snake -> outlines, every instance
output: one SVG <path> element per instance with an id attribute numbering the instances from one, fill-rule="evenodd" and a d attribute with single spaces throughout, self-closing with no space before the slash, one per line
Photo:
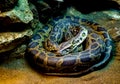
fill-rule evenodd
<path id="1" fill-rule="evenodd" d="M 57 27 L 52 28 L 52 33 L 51 31 L 48 39 L 47 39 L 44 45 L 45 45 L 45 49 L 47 49 L 49 51 L 53 51 L 54 53 L 56 52 L 57 54 L 64 55 L 74 51 L 79 51 L 77 50 L 81 51 L 82 50 L 81 48 L 83 47 L 79 47 L 81 46 L 80 44 L 84 41 L 87 36 L 88 32 L 87 29 L 83 28 L 85 27 L 81 25 L 79 27 L 79 24 L 70 24 L 72 23 L 68 21 L 66 24 L 61 24 L 61 26 L 59 26 L 59 24 L 55 26 Z M 80 46 L 78 47 L 77 47 L 78 45 Z M 64 37 L 66 38 L 61 38 Z M 77 33 L 78 31 L 78 35 Z M 65 26 L 62 26 L 63 25 Z M 73 37 L 74 36 L 76 37 Z M 63 41 L 64 40 L 66 41 Z M 62 41 L 64 42 L 61 42 Z M 60 43 L 62 44 L 59 44 Z"/>
<path id="2" fill-rule="evenodd" d="M 44 27 L 39 29 L 33 36 L 30 41 L 28 45 L 28 53 L 31 54 L 27 57 L 30 57 L 33 61 L 40 69 L 43 73 L 49 75 L 68 76 L 74 76 L 79 75 L 93 71 L 97 70 L 98 69 L 108 63 L 111 56 L 112 46 L 112 40 L 109 35 L 106 29 L 99 24 L 95 22 L 82 18 L 75 16 L 60 16 L 49 20 L 48 22 Z M 49 38 L 50 38 L 51 42 L 52 40 L 55 45 L 56 48 L 56 43 L 54 43 L 55 42 L 60 42 L 64 33 L 63 33 L 66 27 L 67 28 L 77 26 L 77 27 L 82 25 L 83 30 L 84 29 L 87 29 L 88 33 L 88 35 L 86 32 L 86 36 L 88 37 L 84 37 L 84 38 L 86 40 L 81 40 L 82 42 L 80 45 L 82 44 L 84 47 L 83 51 L 72 52 L 59 56 L 56 55 L 56 53 L 46 50 L 44 46 L 46 41 L 45 40 Z M 65 43 L 63 42 L 64 47 L 63 45 L 62 51 L 67 50 L 67 49 L 70 50 L 71 46 L 75 44 L 75 38 L 72 44 L 70 44 L 71 39 Z M 83 37 L 82 35 L 75 36 L 78 37 L 79 37 L 78 42 L 79 40 L 80 42 L 80 37 L 83 38 Z M 55 36 L 52 35 L 55 35 L 50 33 L 54 33 L 57 32 Z M 85 30 L 81 32 L 85 33 Z M 51 36 L 56 37 L 55 38 L 51 38 L 53 37 Z M 68 47 L 65 46 L 68 45 Z M 65 44 L 67 45 L 64 45 Z"/>

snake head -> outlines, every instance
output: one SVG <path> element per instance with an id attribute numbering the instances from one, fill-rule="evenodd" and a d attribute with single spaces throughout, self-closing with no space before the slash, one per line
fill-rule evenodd
<path id="1" fill-rule="evenodd" d="M 61 53 L 63 55 L 67 54 L 75 50 L 78 46 L 82 44 L 85 39 L 86 39 L 88 34 L 88 30 L 86 29 L 82 26 L 80 26 L 81 28 L 77 35 L 69 40 L 60 44 L 59 49 L 59 53 Z"/>
<path id="2" fill-rule="evenodd" d="M 70 45 L 69 41 L 68 41 L 61 43 L 59 46 L 59 50 L 56 52 L 62 55 L 68 54 L 70 52 L 71 48 L 71 43 Z"/>
<path id="3" fill-rule="evenodd" d="M 59 48 L 58 49 L 58 44 L 48 39 L 46 40 L 45 40 L 44 44 L 44 48 L 49 51 L 52 52 L 57 52 Z"/>

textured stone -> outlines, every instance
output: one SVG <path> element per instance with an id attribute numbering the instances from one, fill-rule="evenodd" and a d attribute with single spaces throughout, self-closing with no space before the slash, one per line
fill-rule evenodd
<path id="1" fill-rule="evenodd" d="M 28 1 L 26 0 L 18 0 L 18 2 L 13 9 L 8 11 L 2 12 L 0 14 L 0 23 L 1 27 L 0 34 L 0 53 L 3 52 L 5 52 L 13 49 L 18 46 L 18 45 L 23 43 L 23 42 L 27 40 L 27 38 L 31 36 L 33 32 L 32 31 L 28 25 L 25 24 L 29 23 L 32 19 L 33 21 L 33 14 L 30 9 L 29 6 Z"/>
<path id="2" fill-rule="evenodd" d="M 120 18 L 120 10 L 119 12 L 115 10 L 110 10 L 108 11 L 104 11 L 103 13 L 107 14 L 111 19 L 115 20 L 119 20 Z"/>
<path id="3" fill-rule="evenodd" d="M 28 1 L 26 0 L 18 0 L 18 2 L 14 8 L 12 10 L 0 13 L 0 20 L 2 17 L 2 20 L 4 20 L 8 19 L 8 16 L 10 20 L 11 19 L 10 23 L 12 21 L 14 23 L 19 22 L 28 23 L 33 19 L 33 15 L 29 7 Z"/>
<path id="4" fill-rule="evenodd" d="M 21 44 L 25 41 L 27 41 L 25 40 L 32 35 L 32 30 L 31 29 L 27 29 L 29 30 L 25 30 L 20 32 L 4 32 L 0 33 L 0 53 L 3 52 L 8 51 L 13 49 L 20 44 Z M 26 37 L 27 37 L 27 38 L 26 38 Z"/>

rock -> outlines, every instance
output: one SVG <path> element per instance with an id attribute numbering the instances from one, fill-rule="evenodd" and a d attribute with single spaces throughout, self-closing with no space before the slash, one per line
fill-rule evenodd
<path id="1" fill-rule="evenodd" d="M 28 24 L 28 22 L 29 24 L 32 19 L 33 21 L 33 14 L 30 9 L 29 6 L 28 1 L 26 0 L 18 0 L 18 2 L 13 9 L 8 11 L 2 12 L 0 14 L 0 23 L 1 27 L 0 34 L 0 53 L 2 53 L 13 49 L 27 40 L 32 34 L 33 33 Z M 10 1 L 12 2 L 14 0 Z"/>
<path id="2" fill-rule="evenodd" d="M 30 29 L 25 30 L 20 32 L 1 32 L 0 35 L 0 53 L 8 51 L 13 49 L 27 40 L 27 38 L 31 36 L 32 34 L 32 30 Z"/>
<path id="3" fill-rule="evenodd" d="M 9 22 L 14 23 L 18 22 L 29 23 L 33 18 L 33 14 L 30 9 L 29 6 L 28 1 L 26 0 L 18 0 L 18 2 L 14 8 L 12 10 L 0 13 L 0 19 L 1 21 L 1 17 L 3 21 L 7 19 L 11 19 L 10 20 Z"/>
<path id="4" fill-rule="evenodd" d="M 30 4 L 30 8 L 33 13 L 33 18 L 30 22 L 30 25 L 32 29 L 36 31 L 38 29 L 43 27 L 43 25 L 39 20 L 39 15 L 35 5 L 31 3 L 28 4 Z"/>
<path id="5" fill-rule="evenodd" d="M 2 53 L 8 51 L 9 51 L 15 48 L 19 45 L 28 40 L 28 39 L 33 33 L 32 28 L 33 30 L 38 28 L 42 28 L 42 25 L 39 21 L 39 19 L 37 11 L 34 5 L 33 4 L 29 4 L 30 6 L 29 5 L 30 9 L 29 10 L 34 13 L 34 17 L 33 15 L 30 16 L 35 18 L 33 20 L 32 17 L 30 21 L 30 19 L 27 21 L 24 20 L 19 22 L 15 21 L 15 23 L 11 23 L 10 20 L 11 22 L 10 18 L 9 20 L 5 18 L 2 18 L 3 22 L 3 24 L 1 20 L 0 26 L 1 24 L 2 26 L 1 25 L 0 36 L 0 53 Z M 12 11 L 16 11 L 17 12 L 18 11 L 18 13 L 20 12 L 19 9 L 17 10 L 17 9 L 14 10 L 13 8 L 13 10 L 6 13 L 7 14 L 11 13 L 12 15 Z M 21 12 L 23 15 L 24 16 L 29 16 L 29 12 L 27 13 L 22 13 L 22 10 Z M 27 2 L 26 0 L 19 0 L 20 2 L 18 3 L 22 3 L 26 1 Z M 25 3 L 22 5 L 26 5 Z M 25 17 L 21 17 L 19 18 L 23 18 Z M 29 24 L 25 24 L 27 23 L 29 22 Z M 13 19 L 12 16 L 11 18 Z M 1 14 L 3 14 L 2 12 Z M 16 13 L 14 13 L 16 14 L 18 14 Z M 32 14 L 31 12 L 30 14 Z M 7 17 L 6 15 L 5 17 Z"/>
<path id="6" fill-rule="evenodd" d="M 114 10 L 111 10 L 107 11 L 102 12 L 106 14 L 112 19 L 115 20 L 119 20 L 120 18 L 120 11 Z"/>

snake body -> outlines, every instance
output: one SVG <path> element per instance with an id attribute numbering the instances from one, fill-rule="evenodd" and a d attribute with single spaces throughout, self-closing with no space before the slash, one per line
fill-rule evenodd
<path id="1" fill-rule="evenodd" d="M 53 27 L 52 29 L 52 33 L 51 31 L 49 37 L 45 43 L 45 49 L 49 50 L 47 51 L 52 51 L 56 52 L 55 51 L 60 54 L 63 55 L 67 54 L 74 51 L 74 50 L 78 51 L 79 50 L 77 49 L 82 50 L 78 48 L 78 44 L 80 46 L 81 43 L 86 39 L 88 32 L 86 28 L 83 27 L 85 26 L 80 25 L 79 27 L 79 23 L 75 23 L 73 22 L 75 21 L 67 21 L 66 24 L 62 24 L 63 22 L 63 20 L 61 24 L 61 20 L 59 23 L 62 25 L 60 27 L 59 24 L 55 25 L 54 29 Z M 70 32 L 72 27 L 73 31 L 74 30 L 78 29 L 79 30 L 78 34 L 76 34 L 78 35 L 74 34 L 78 32 Z M 65 43 L 63 38 L 63 37 L 65 37 Z M 74 23 L 74 26 L 73 24 L 70 23 Z M 66 21 L 65 19 L 64 21 Z M 66 34 L 68 35 L 65 35 Z"/>
<path id="2" fill-rule="evenodd" d="M 95 69 L 100 67 L 105 64 L 109 60 L 111 51 L 112 49 L 112 41 L 106 29 L 102 27 L 98 24 L 94 22 L 86 20 L 87 19 L 80 19 L 79 17 L 65 16 L 64 17 L 60 17 L 54 18 L 55 19 L 49 21 L 43 28 L 38 30 L 34 35 L 31 40 L 28 46 L 28 51 L 36 64 L 42 68 L 44 73 L 48 75 L 52 75 L 69 76 L 78 75 L 91 71 L 95 70 Z M 44 48 L 44 43 L 47 38 L 48 40 L 49 35 L 51 32 L 51 31 L 55 32 L 57 31 L 58 28 L 62 28 L 67 26 L 68 22 L 69 24 L 69 26 L 79 25 L 83 25 L 88 31 L 88 35 L 85 40 L 84 43 L 86 46 L 84 50 L 80 52 L 72 52 L 61 56 L 57 56 L 55 53 L 48 51 Z M 57 41 L 58 43 L 60 38 L 61 40 L 62 36 L 61 34 L 65 31 L 59 29 L 59 34 L 57 38 L 59 37 L 59 39 L 57 39 L 51 38 L 54 42 Z M 56 29 L 54 28 L 57 27 Z M 56 30 L 56 31 L 52 31 L 55 30 Z M 69 41 L 68 42 L 69 44 Z"/>

